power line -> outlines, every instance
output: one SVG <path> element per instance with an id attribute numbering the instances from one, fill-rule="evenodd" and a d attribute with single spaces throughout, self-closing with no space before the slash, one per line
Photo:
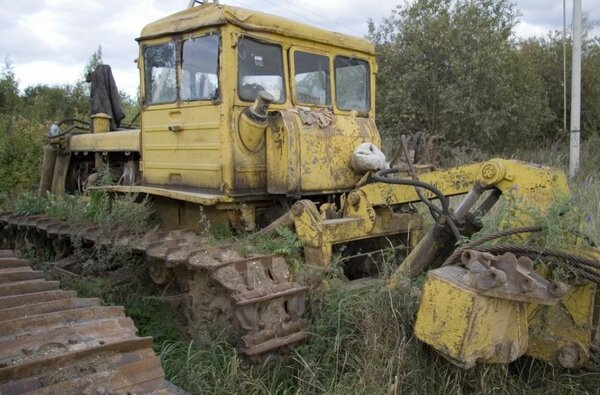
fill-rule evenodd
<path id="1" fill-rule="evenodd" d="M 298 18 L 299 18 L 308 23 L 319 27 L 328 30 L 332 30 L 329 25 L 324 24 L 328 23 L 344 31 L 348 34 L 354 35 L 355 33 L 344 27 L 339 25 L 332 21 L 318 16 L 307 10 L 302 9 L 290 3 L 286 4 L 289 6 L 293 6 L 295 9 L 287 8 L 270 0 L 263 0 L 264 2 L 269 4 L 288 14 L 293 15 Z M 227 1 L 243 7 L 248 7 L 236 0 L 229 0 Z M 308 16 L 309 13 L 320 18 L 324 22 L 319 22 Z"/>
<path id="2" fill-rule="evenodd" d="M 334 21 L 323 17 L 314 13 L 308 9 L 302 8 L 292 2 L 290 2 L 285 4 L 292 8 L 294 8 L 296 12 L 301 12 L 307 15 L 311 15 L 314 17 L 318 18 L 323 22 L 334 26 L 341 30 L 345 30 L 346 33 L 355 34 L 345 27 L 338 24 Z M 271 0 L 262 0 L 272 4 L 273 4 Z M 295 11 L 289 10 L 293 13 Z"/>

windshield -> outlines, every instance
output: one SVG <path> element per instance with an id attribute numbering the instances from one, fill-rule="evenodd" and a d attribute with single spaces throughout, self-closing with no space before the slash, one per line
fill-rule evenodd
<path id="1" fill-rule="evenodd" d="M 242 37 L 238 45 L 238 84 L 239 98 L 245 101 L 254 101 L 261 90 L 268 92 L 275 98 L 274 102 L 281 103 L 285 101 L 285 93 L 283 71 L 282 48 L 278 45 L 263 43 L 246 37 Z"/>
<path id="2" fill-rule="evenodd" d="M 295 97 L 296 102 L 303 104 L 331 105 L 330 92 L 330 74 L 329 57 L 297 51 L 294 54 L 294 69 L 295 73 L 294 80 L 296 88 Z"/>
<path id="3" fill-rule="evenodd" d="M 366 61 L 348 57 L 336 56 L 334 64 L 335 69 L 336 99 L 337 108 L 344 110 L 356 110 L 359 112 L 367 112 L 370 108 L 370 88 L 369 79 L 370 73 L 368 64 Z"/>

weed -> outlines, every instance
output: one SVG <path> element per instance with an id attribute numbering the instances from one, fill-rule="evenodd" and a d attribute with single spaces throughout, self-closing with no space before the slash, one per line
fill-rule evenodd
<path id="1" fill-rule="evenodd" d="M 28 191 L 21 194 L 14 204 L 14 212 L 19 215 L 36 215 L 44 213 L 46 208 L 44 199 L 40 199 L 34 192 Z"/>
<path id="2" fill-rule="evenodd" d="M 277 254 L 284 255 L 293 272 L 298 272 L 301 268 L 302 264 L 301 255 L 301 249 L 304 245 L 298 238 L 295 232 L 289 228 L 282 227 L 276 229 L 274 234 L 258 237 L 252 234 L 245 235 L 237 240 L 242 247 L 241 250 L 242 254 L 256 253 L 273 254 Z"/>
<path id="3" fill-rule="evenodd" d="M 182 331 L 177 324 L 178 318 L 171 307 L 167 304 L 155 298 L 147 296 L 134 295 L 125 305 L 127 315 L 135 321 L 139 336 L 152 336 L 156 347 L 158 348 L 164 343 L 182 341 L 183 337 Z"/>

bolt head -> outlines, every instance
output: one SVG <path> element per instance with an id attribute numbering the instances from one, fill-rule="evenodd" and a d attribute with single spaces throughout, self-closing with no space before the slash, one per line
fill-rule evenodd
<path id="1" fill-rule="evenodd" d="M 484 178 L 489 179 L 494 178 L 497 174 L 497 169 L 491 164 L 486 164 L 482 169 L 482 174 Z"/>

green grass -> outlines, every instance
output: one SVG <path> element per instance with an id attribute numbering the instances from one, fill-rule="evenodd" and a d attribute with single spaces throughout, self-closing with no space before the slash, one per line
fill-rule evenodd
<path id="1" fill-rule="evenodd" d="M 168 377 L 183 388 L 193 393 L 212 394 L 424 394 L 544 394 L 582 394 L 597 393 L 600 383 L 600 372 L 581 370 L 568 371 L 557 369 L 546 363 L 523 357 L 508 365 L 480 365 L 470 370 L 463 370 L 451 364 L 414 338 L 412 328 L 417 310 L 422 277 L 405 284 L 399 292 L 389 292 L 384 288 L 352 293 L 335 286 L 328 291 L 312 290 L 308 315 L 310 338 L 303 344 L 291 350 L 284 356 L 274 357 L 257 365 L 251 365 L 239 357 L 234 346 L 218 340 L 211 348 L 200 348 L 194 343 L 182 341 L 163 343 L 161 350 L 161 358 Z M 600 185 L 598 156 L 594 154 L 600 144 L 600 138 L 583 145 L 581 173 L 571 182 L 572 196 L 568 202 L 558 202 L 552 210 L 563 212 L 564 216 L 552 215 L 546 217 L 548 230 L 545 236 L 548 246 L 564 245 L 564 227 L 575 226 L 596 240 L 600 240 Z M 550 145 L 542 150 L 515 153 L 521 159 L 566 169 L 567 157 L 560 145 Z"/>
<path id="2" fill-rule="evenodd" d="M 384 287 L 355 292 L 346 291 L 331 280 L 328 287 L 311 290 L 306 329 L 312 334 L 308 340 L 280 356 L 272 356 L 254 365 L 238 355 L 236 346 L 216 337 L 211 345 L 200 345 L 189 340 L 178 325 L 172 307 L 144 287 L 150 279 L 131 274 L 145 272 L 140 262 L 130 262 L 116 251 L 102 262 L 95 253 L 84 265 L 85 278 L 72 280 L 69 286 L 78 290 L 82 296 L 100 297 L 107 304 L 123 304 L 143 335 L 152 335 L 168 379 L 191 393 L 214 394 L 456 394 L 528 394 L 532 393 L 575 394 L 597 393 L 600 383 L 600 373 L 587 370 L 568 371 L 556 369 L 545 363 L 524 357 L 508 365 L 482 365 L 470 370 L 462 370 L 446 361 L 416 339 L 412 333 L 423 277 L 404 283 L 399 291 L 390 292 Z M 600 155 L 594 154 L 600 144 L 600 138 L 582 144 L 582 166 L 580 174 L 571 182 L 572 196 L 568 202 L 558 202 L 553 209 L 557 215 L 546 216 L 548 232 L 544 236 L 548 246 L 563 246 L 565 227 L 576 227 L 596 241 L 600 241 Z M 16 211 L 25 214 L 48 213 L 62 219 L 77 222 L 96 221 L 109 227 L 114 223 L 144 229 L 148 224 L 150 206 L 133 206 L 132 199 L 112 201 L 100 194 L 77 200 L 67 196 L 39 198 L 30 193 L 17 200 Z M 295 258 L 300 246 L 293 234 L 283 230 L 274 236 L 253 241 L 250 237 L 234 236 L 248 244 L 249 252 L 279 252 Z M 567 157 L 564 146 L 550 145 L 542 149 L 514 153 L 514 157 L 566 169 Z M 479 160 L 484 159 L 482 153 L 469 152 Z M 460 158 L 453 161 L 468 163 L 470 158 Z M 141 212 L 132 211 L 134 207 L 140 207 Z M 493 229 L 492 218 L 488 229 Z M 120 270 L 114 270 L 115 261 Z"/>
<path id="3" fill-rule="evenodd" d="M 133 233 L 141 233 L 150 229 L 152 225 L 152 205 L 148 199 L 138 202 L 136 195 L 111 195 L 102 191 L 91 191 L 87 196 L 81 196 L 64 194 L 56 196 L 49 193 L 40 198 L 33 192 L 26 192 L 18 196 L 11 210 L 20 215 L 36 215 L 43 214 L 75 224 L 94 223 L 100 225 L 109 233 L 113 233 L 117 229 L 126 229 Z"/>
<path id="4" fill-rule="evenodd" d="M 390 293 L 383 287 L 357 293 L 336 288 L 326 293 L 312 294 L 309 329 L 311 336 L 305 343 L 291 350 L 284 356 L 271 357 L 253 366 L 239 356 L 235 348 L 226 342 L 218 341 L 210 347 L 199 348 L 194 342 L 165 342 L 159 351 L 167 376 L 175 383 L 192 393 L 213 394 L 462 394 L 524 394 L 549 392 L 553 394 L 594 393 L 600 382 L 600 374 L 578 371 L 571 372 L 555 370 L 550 365 L 525 357 L 510 365 L 482 365 L 470 370 L 463 370 L 444 360 L 413 337 L 412 326 L 419 298 L 419 290 L 414 283 L 407 282 L 399 292 Z"/>

